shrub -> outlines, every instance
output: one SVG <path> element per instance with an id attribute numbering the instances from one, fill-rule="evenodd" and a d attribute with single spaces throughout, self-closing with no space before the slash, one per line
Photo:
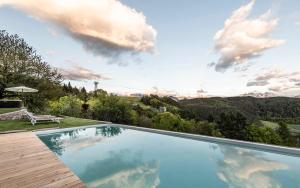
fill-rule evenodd
<path id="1" fill-rule="evenodd" d="M 154 124 L 151 118 L 148 117 L 143 115 L 143 116 L 138 117 L 138 121 L 137 123 L 139 126 L 151 128 L 154 127 Z"/>
<path id="2" fill-rule="evenodd" d="M 49 102 L 50 111 L 52 114 L 59 115 L 64 115 L 76 117 L 80 117 L 81 115 L 82 107 L 82 103 L 83 103 L 80 99 L 75 96 L 69 95 L 71 96 L 66 96 L 62 97 L 57 101 L 53 101 Z"/>
<path id="3" fill-rule="evenodd" d="M 180 117 L 169 112 L 163 112 L 165 113 L 161 113 L 154 117 L 154 119 L 155 127 L 161 129 L 167 130 L 171 130 L 175 131 L 181 129 L 181 121 Z"/>
<path id="4" fill-rule="evenodd" d="M 114 122 L 117 123 L 136 123 L 136 112 L 132 110 L 130 105 L 119 97 L 114 95 L 100 95 L 102 96 L 97 96 L 88 101 L 89 105 L 90 103 L 92 113 L 92 117 L 95 119 Z"/>

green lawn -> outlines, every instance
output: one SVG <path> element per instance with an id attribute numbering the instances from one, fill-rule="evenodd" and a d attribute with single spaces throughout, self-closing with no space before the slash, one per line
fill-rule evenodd
<path id="1" fill-rule="evenodd" d="M 0 132 L 18 130 L 33 130 L 40 129 L 57 127 L 62 128 L 75 127 L 80 126 L 93 125 L 100 124 L 100 122 L 95 120 L 84 119 L 69 117 L 67 117 L 62 120 L 61 120 L 60 124 L 56 123 L 51 123 L 53 122 L 47 123 L 39 123 L 34 126 L 28 121 L 24 120 L 14 120 L 4 121 L 0 121 Z"/>
<path id="2" fill-rule="evenodd" d="M 0 108 L 0 114 L 8 113 L 11 112 L 19 110 L 19 108 Z"/>

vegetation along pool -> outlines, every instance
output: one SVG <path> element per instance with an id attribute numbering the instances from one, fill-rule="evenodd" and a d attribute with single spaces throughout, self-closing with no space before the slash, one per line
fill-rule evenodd
<path id="1" fill-rule="evenodd" d="M 38 133 L 39 138 L 84 182 L 87 187 L 112 188 L 184 188 L 194 188 L 198 187 L 221 188 L 229 187 L 233 188 L 254 187 L 264 188 L 273 187 L 285 187 L 289 188 L 296 187 L 300 187 L 300 158 L 296 156 L 286 155 L 243 148 L 230 145 L 213 143 L 159 134 L 123 128 L 116 125 L 102 125 L 94 127 L 81 128 L 56 132 L 42 132 Z"/>

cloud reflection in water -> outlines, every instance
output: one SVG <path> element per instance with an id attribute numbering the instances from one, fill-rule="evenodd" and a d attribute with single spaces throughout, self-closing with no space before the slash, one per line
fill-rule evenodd
<path id="1" fill-rule="evenodd" d="M 154 188 L 159 185 L 160 181 L 158 174 L 159 170 L 159 165 L 158 161 L 143 161 L 141 153 L 132 153 L 128 150 L 122 150 L 118 152 L 110 152 L 106 159 L 98 160 L 88 165 L 85 170 L 80 176 L 82 180 L 86 183 L 88 187 L 95 188 L 120 188 L 118 187 L 127 188 Z"/>
<path id="2" fill-rule="evenodd" d="M 271 175 L 272 172 L 280 170 L 286 170 L 289 168 L 286 164 L 271 160 L 266 158 L 264 155 L 257 152 L 245 149 L 225 146 L 220 146 L 219 148 L 224 157 L 222 160 L 217 160 L 218 170 L 217 176 L 224 182 L 227 183 L 230 188 L 280 188 L 281 186 L 279 182 Z"/>

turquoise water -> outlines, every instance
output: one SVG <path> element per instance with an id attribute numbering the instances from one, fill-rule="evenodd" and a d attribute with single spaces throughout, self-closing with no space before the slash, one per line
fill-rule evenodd
<path id="1" fill-rule="evenodd" d="M 163 135 L 121 128 L 113 126 L 103 126 L 99 127 L 84 128 L 68 131 L 39 135 L 40 139 L 89 187 L 106 188 L 221 188 L 225 187 L 236 188 L 277 188 L 281 187 L 294 188 L 300 187 L 300 158 L 296 157 L 241 148 L 232 146 L 199 141 Z"/>

